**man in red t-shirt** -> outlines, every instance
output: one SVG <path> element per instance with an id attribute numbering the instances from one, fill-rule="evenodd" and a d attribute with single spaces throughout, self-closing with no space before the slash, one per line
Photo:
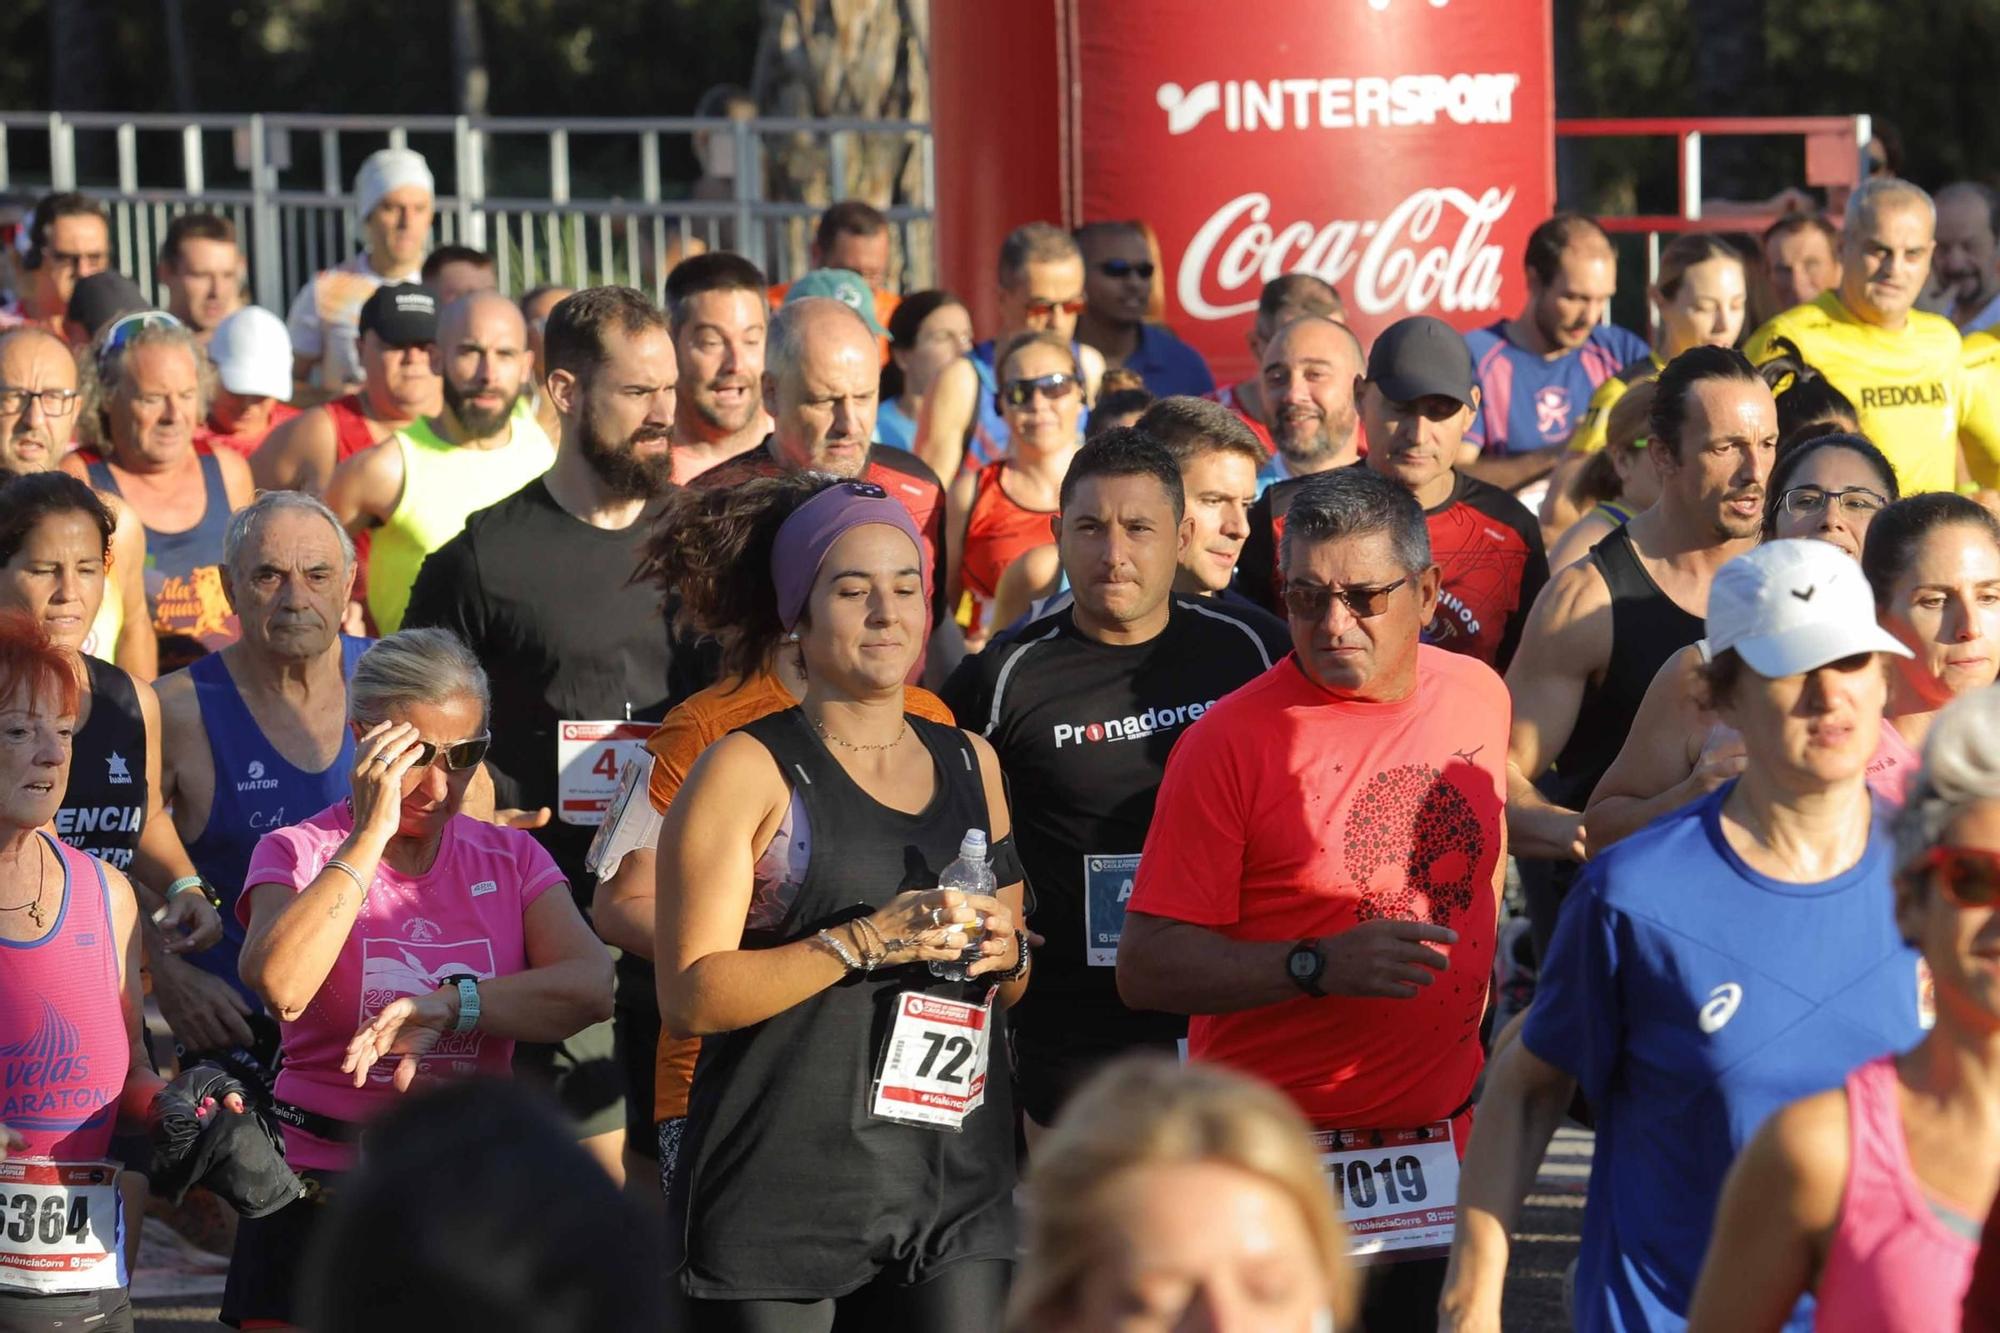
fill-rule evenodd
<path id="1" fill-rule="evenodd" d="M 1455 1194 L 1456 1159 L 1441 1144 L 1463 1151 L 1474 1085 L 1484 1061 L 1478 1033 L 1487 996 L 1505 854 L 1504 803 L 1509 697 L 1500 677 L 1480 660 L 1420 643 L 1441 591 L 1423 511 L 1405 488 L 1367 469 L 1344 469 L 1308 480 L 1293 499 L 1283 540 L 1282 569 L 1294 654 L 1206 711 L 1173 749 L 1135 881 L 1116 969 L 1121 997 L 1130 1007 L 1190 1014 L 1189 1056 L 1245 1070 L 1287 1092 L 1319 1131 L 1341 1131 L 1329 1150 L 1360 1144 L 1377 1150 L 1345 1167 L 1346 1211 L 1357 1241 L 1381 1242 L 1387 1259 L 1434 1254 Z M 1370 1286 L 1365 1328 L 1431 1329 L 1445 1261 L 1426 1257 L 1397 1263 Z M 1377 1178 L 1369 1162 L 1379 1155 L 1395 1170 Z"/>

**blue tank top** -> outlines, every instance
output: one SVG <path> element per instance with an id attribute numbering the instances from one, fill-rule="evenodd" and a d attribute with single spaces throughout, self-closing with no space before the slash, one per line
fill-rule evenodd
<path id="1" fill-rule="evenodd" d="M 197 870 L 223 898 L 224 939 L 189 959 L 248 994 L 236 968 L 245 932 L 235 910 L 252 854 L 263 834 L 304 820 L 349 794 L 354 745 L 351 731 L 343 725 L 341 750 L 324 772 L 309 773 L 294 766 L 269 742 L 242 699 L 221 655 L 210 655 L 187 668 L 195 689 L 214 768 L 214 792 L 207 823 L 185 847 Z M 370 640 L 341 635 L 343 678 L 348 680 Z"/>
<path id="2" fill-rule="evenodd" d="M 149 610 L 160 649 L 159 671 L 164 675 L 238 638 L 238 623 L 222 589 L 220 567 L 231 510 L 219 460 L 210 449 L 197 448 L 206 504 L 200 519 L 192 528 L 167 533 L 145 525 L 146 551 L 144 582 Z M 99 490 L 122 496 L 109 463 L 100 459 L 86 463 L 90 483 Z"/>

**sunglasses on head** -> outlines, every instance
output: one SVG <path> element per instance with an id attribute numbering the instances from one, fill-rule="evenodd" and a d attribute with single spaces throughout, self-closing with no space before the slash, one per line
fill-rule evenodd
<path id="1" fill-rule="evenodd" d="M 490 732 L 442 746 L 434 742 L 420 740 L 415 742 L 416 760 L 413 769 L 425 769 L 442 758 L 444 768 L 450 772 L 460 772 L 477 767 L 486 756 L 490 747 Z"/>
<path id="2" fill-rule="evenodd" d="M 1985 908 L 1994 906 L 2000 898 L 2000 854 L 1990 850 L 1939 845 L 1931 848 L 1918 862 L 1918 868 L 1931 875 L 1950 900 L 1959 908 Z"/>
<path id="3" fill-rule="evenodd" d="M 1058 312 L 1072 316 L 1080 314 L 1084 308 L 1085 302 L 1081 297 L 1060 301 L 1053 301 L 1041 298 L 1028 298 L 1025 303 L 1026 312 L 1032 316 L 1047 318 Z"/>
<path id="4" fill-rule="evenodd" d="M 1156 271 L 1156 266 L 1150 261 L 1132 261 L 1120 259 L 1100 261 L 1095 267 L 1104 276 L 1115 279 L 1123 279 L 1129 277 L 1136 277 L 1149 282 Z"/>
<path id="5" fill-rule="evenodd" d="M 1002 390 L 1001 397 L 1006 404 L 1018 409 L 1027 407 L 1037 393 L 1046 400 L 1055 402 L 1077 391 L 1078 381 L 1074 375 L 1062 371 L 1033 378 L 1011 380 Z"/>
<path id="6" fill-rule="evenodd" d="M 1307 621 L 1317 621 L 1324 618 L 1337 598 L 1356 619 L 1368 619 L 1378 617 L 1386 612 L 1391 595 L 1410 580 L 1407 576 L 1385 585 L 1337 588 L 1315 583 L 1287 582 L 1283 591 L 1284 600 L 1291 614 Z"/>
<path id="7" fill-rule="evenodd" d="M 183 328 L 181 320 L 164 311 L 142 311 L 120 317 L 105 328 L 100 336 L 97 357 L 100 368 L 106 367 L 111 358 L 136 336 L 140 331 L 151 328 Z"/>

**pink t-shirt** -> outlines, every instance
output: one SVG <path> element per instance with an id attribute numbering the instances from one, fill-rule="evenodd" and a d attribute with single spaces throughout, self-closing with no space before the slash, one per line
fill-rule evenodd
<path id="1" fill-rule="evenodd" d="M 1865 780 L 1880 802 L 1889 809 L 1900 810 L 1906 802 L 1908 785 L 1916 776 L 1921 767 L 1921 754 L 1905 740 L 1886 716 L 1881 725 L 1877 748 L 1867 767 Z"/>
<path id="2" fill-rule="evenodd" d="M 524 912 L 539 895 L 566 881 L 546 851 L 527 833 L 460 816 L 449 821 L 431 871 L 414 879 L 381 864 L 355 923 L 330 973 L 298 1020 L 282 1023 L 283 1066 L 274 1089 L 276 1097 L 314 1113 L 363 1124 L 393 1103 L 395 1059 L 378 1061 L 359 1090 L 339 1068 L 348 1044 L 361 1026 L 395 999 L 436 990 L 445 977 L 463 973 L 487 979 L 527 970 Z M 246 886 L 281 883 L 301 892 L 333 858 L 354 827 L 345 800 L 299 824 L 268 833 L 257 843 L 245 879 Z M 514 1041 L 476 1030 L 467 1034 L 447 1033 L 420 1062 L 419 1079 L 509 1074 Z M 286 1127 L 287 1156 L 295 1167 L 340 1170 L 352 1165 L 353 1149 Z M 251 893 L 240 897 L 237 911 L 247 926 Z"/>

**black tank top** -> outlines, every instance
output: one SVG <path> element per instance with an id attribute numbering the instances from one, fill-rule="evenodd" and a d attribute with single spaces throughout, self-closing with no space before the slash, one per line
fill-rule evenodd
<path id="1" fill-rule="evenodd" d="M 1637 558 L 1628 527 L 1622 525 L 1596 544 L 1588 558 L 1597 566 L 1609 589 L 1613 639 L 1612 652 L 1601 683 L 1587 688 L 1570 737 L 1542 788 L 1552 801 L 1579 810 L 1622 748 L 1635 714 L 1657 672 L 1675 653 L 1704 636 L 1704 620 L 1680 607 L 1654 581 Z"/>
<path id="2" fill-rule="evenodd" d="M 987 981 L 946 982 L 916 963 L 848 978 L 765 1022 L 704 1040 L 693 1080 L 685 1137 L 669 1200 L 670 1262 L 685 1266 L 685 1289 L 694 1296 L 746 1299 L 822 1299 L 847 1292 L 879 1277 L 913 1285 L 955 1261 L 1015 1257 L 1013 1106 L 1002 1013 L 994 1011 L 985 1101 L 956 1134 L 873 1118 L 869 1109 L 877 1058 L 900 994 L 914 989 L 949 999 L 979 1000 Z M 812 841 L 806 876 L 783 924 L 773 931 L 745 932 L 744 948 L 776 947 L 873 910 L 904 890 L 934 887 L 968 829 L 990 827 L 978 760 L 963 733 L 913 716 L 908 723 L 932 756 L 939 782 L 929 807 L 915 816 L 890 809 L 868 796 L 828 753 L 799 708 L 741 727 L 769 750 L 805 804 Z"/>
<path id="3" fill-rule="evenodd" d="M 89 721 L 74 735 L 70 776 L 55 828 L 62 841 L 124 871 L 130 867 L 148 804 L 145 725 L 134 684 L 126 671 L 87 654 L 84 658 L 91 697 Z"/>

